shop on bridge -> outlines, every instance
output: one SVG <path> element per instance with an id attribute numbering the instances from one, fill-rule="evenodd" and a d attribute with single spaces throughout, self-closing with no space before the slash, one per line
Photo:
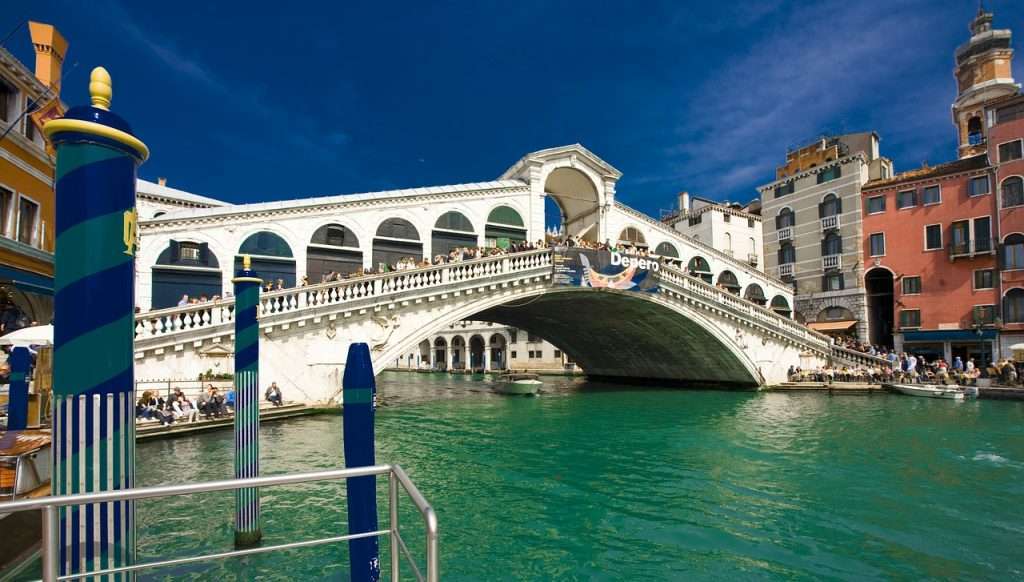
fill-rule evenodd
<path id="1" fill-rule="evenodd" d="M 340 224 L 329 224 L 320 227 L 315 231 L 307 248 L 307 257 L 306 274 L 309 284 L 315 284 L 325 281 L 330 273 L 345 275 L 355 272 L 362 267 L 363 255 L 358 239 L 352 230 Z"/>
<path id="2" fill-rule="evenodd" d="M 242 270 L 242 257 L 248 254 L 251 258 L 251 270 L 267 283 L 271 283 L 276 288 L 279 284 L 286 288 L 294 287 L 296 283 L 296 264 L 293 253 L 289 245 L 281 236 L 269 231 L 263 231 L 252 234 L 244 240 L 235 258 L 234 265 L 234 273 Z"/>
<path id="3" fill-rule="evenodd" d="M 190 299 L 210 299 L 223 294 L 222 285 L 222 274 L 218 260 L 210 251 L 207 244 L 190 241 L 172 240 L 167 248 L 162 251 L 152 269 L 152 309 L 158 309 L 177 306 L 185 295 Z"/>

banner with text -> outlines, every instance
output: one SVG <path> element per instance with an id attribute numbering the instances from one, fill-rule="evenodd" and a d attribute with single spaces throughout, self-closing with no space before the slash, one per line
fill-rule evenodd
<path id="1" fill-rule="evenodd" d="M 628 255 L 620 252 L 569 247 L 554 247 L 552 259 L 553 268 L 552 285 L 617 289 L 644 292 L 658 292 L 658 285 L 654 275 L 661 267 L 656 260 Z"/>

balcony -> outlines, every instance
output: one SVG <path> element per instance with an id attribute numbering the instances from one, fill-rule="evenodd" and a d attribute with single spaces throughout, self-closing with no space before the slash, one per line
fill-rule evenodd
<path id="1" fill-rule="evenodd" d="M 950 259 L 965 258 L 994 255 L 996 252 L 998 240 L 990 239 L 977 239 L 951 243 L 949 247 L 949 251 Z"/>
<path id="2" fill-rule="evenodd" d="M 831 255 L 826 255 L 822 257 L 822 266 L 823 270 L 829 270 L 840 269 L 842 265 L 841 255 L 837 254 Z"/>
<path id="3" fill-rule="evenodd" d="M 778 268 L 779 277 L 784 279 L 787 278 L 792 278 L 794 275 L 794 263 L 787 263 L 785 264 L 780 264 Z"/>
<path id="4" fill-rule="evenodd" d="M 821 228 L 821 232 L 826 232 L 830 230 L 838 229 L 840 226 L 840 215 L 833 215 L 825 217 L 820 220 Z"/>
<path id="5" fill-rule="evenodd" d="M 779 241 L 793 240 L 793 227 L 786 227 L 778 230 L 777 235 Z"/>
<path id="6" fill-rule="evenodd" d="M 748 255 L 748 264 L 755 267 L 759 264 L 759 255 L 755 253 L 751 253 L 749 254 Z"/>

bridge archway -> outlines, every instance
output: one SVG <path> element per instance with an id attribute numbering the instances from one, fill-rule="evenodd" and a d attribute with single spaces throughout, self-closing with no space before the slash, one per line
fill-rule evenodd
<path id="1" fill-rule="evenodd" d="M 600 234 L 600 211 L 602 204 L 599 187 L 592 178 L 579 169 L 571 167 L 557 167 L 549 173 L 544 183 L 544 192 L 556 205 L 560 214 L 559 222 L 566 236 L 572 236 L 597 243 Z M 552 217 L 545 216 L 545 224 L 553 224 Z"/>
<path id="2" fill-rule="evenodd" d="M 447 359 L 448 346 L 444 337 L 437 337 L 433 343 L 433 352 L 434 358 L 432 367 L 436 370 L 447 370 L 448 357 Z"/>
<path id="3" fill-rule="evenodd" d="M 668 258 L 679 259 L 679 250 L 671 243 L 666 241 L 657 245 L 654 252 L 657 255 Z"/>
<path id="4" fill-rule="evenodd" d="M 326 276 L 332 273 L 344 275 L 354 272 L 361 268 L 363 263 L 363 254 L 356 234 L 348 227 L 335 223 L 320 226 L 313 234 L 307 248 L 307 264 L 306 273 L 309 283 L 314 284 L 324 281 Z"/>
<path id="5" fill-rule="evenodd" d="M 449 353 L 451 364 L 449 367 L 450 370 L 460 370 L 466 368 L 466 342 L 462 336 L 456 335 L 450 340 Z"/>
<path id="6" fill-rule="evenodd" d="M 490 369 L 495 370 L 503 370 L 507 368 L 507 349 L 508 345 L 504 335 L 496 333 L 491 335 L 488 341 L 488 348 L 490 352 Z"/>
<path id="7" fill-rule="evenodd" d="M 619 235 L 617 242 L 620 244 L 638 248 L 646 248 L 647 246 L 646 240 L 642 232 L 638 228 L 631 226 L 626 226 Z"/>
<path id="8" fill-rule="evenodd" d="M 723 270 L 718 276 L 716 283 L 718 286 L 723 288 L 735 295 L 739 295 L 741 287 L 735 274 L 728 270 Z"/>
<path id="9" fill-rule="evenodd" d="M 747 287 L 744 293 L 744 298 L 757 304 L 763 306 L 766 304 L 767 300 L 762 287 L 755 283 L 750 283 Z"/>
<path id="10" fill-rule="evenodd" d="M 431 233 L 431 251 L 433 255 L 447 255 L 451 250 L 461 247 L 468 247 L 472 248 L 478 246 L 478 239 L 472 223 L 462 212 L 452 210 L 446 212 L 437 218 Z"/>
<path id="11" fill-rule="evenodd" d="M 713 274 L 709 262 L 703 257 L 698 255 L 691 258 L 688 263 L 687 268 L 690 275 L 702 279 L 706 284 L 711 284 L 713 280 Z"/>
<path id="12" fill-rule="evenodd" d="M 869 270 L 865 275 L 865 285 L 868 303 L 870 344 L 893 347 L 893 333 L 895 325 L 894 300 L 894 279 L 893 272 L 883 267 L 876 267 Z"/>
<path id="13" fill-rule="evenodd" d="M 286 289 L 294 287 L 296 282 L 296 264 L 291 247 L 283 237 L 271 231 L 259 231 L 248 236 L 240 246 L 234 262 L 234 268 L 236 272 L 242 269 L 242 255 L 248 255 L 252 258 L 251 269 L 267 283 L 271 283 L 276 287 L 279 280 Z"/>
<path id="14" fill-rule="evenodd" d="M 423 245 L 418 230 L 410 221 L 403 218 L 394 217 L 383 220 L 378 227 L 372 245 L 372 269 L 379 270 L 384 266 L 392 267 L 400 261 L 411 257 L 418 262 L 423 256 Z"/>
<path id="15" fill-rule="evenodd" d="M 184 294 L 192 298 L 210 298 L 223 295 L 222 284 L 223 279 L 218 258 L 210 251 L 208 243 L 180 240 L 171 240 L 168 246 L 161 252 L 152 268 L 151 280 L 152 288 L 152 309 L 159 309 L 176 306 Z"/>
<path id="16" fill-rule="evenodd" d="M 783 295 L 776 295 L 771 302 L 771 309 L 778 314 L 788 318 L 792 318 L 792 310 L 788 300 Z"/>
<path id="17" fill-rule="evenodd" d="M 475 334 L 469 338 L 469 371 L 481 370 L 485 368 L 485 351 L 487 347 L 483 337 L 479 334 Z"/>
<path id="18" fill-rule="evenodd" d="M 526 241 L 527 232 L 523 218 L 517 210 L 507 205 L 501 205 L 492 209 L 488 215 L 485 227 L 485 247 L 504 247 L 510 244 L 516 244 Z"/>

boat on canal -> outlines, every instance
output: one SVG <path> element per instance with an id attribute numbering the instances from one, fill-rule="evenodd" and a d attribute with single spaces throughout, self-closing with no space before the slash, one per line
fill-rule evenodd
<path id="1" fill-rule="evenodd" d="M 517 373 L 506 373 L 501 376 L 495 390 L 500 393 L 512 395 L 535 395 L 540 389 L 543 383 L 537 374 Z"/>
<path id="2" fill-rule="evenodd" d="M 972 387 L 961 387 L 956 385 L 944 386 L 940 385 L 906 384 L 893 384 L 892 387 L 901 393 L 912 396 L 957 400 L 963 400 L 969 395 L 973 397 L 977 397 L 977 389 Z"/>

